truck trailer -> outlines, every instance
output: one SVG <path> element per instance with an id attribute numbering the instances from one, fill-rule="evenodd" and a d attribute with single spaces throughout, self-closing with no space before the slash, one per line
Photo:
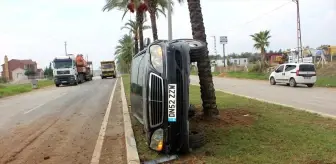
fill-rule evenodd
<path id="1" fill-rule="evenodd" d="M 72 55 L 56 57 L 53 61 L 53 70 L 54 82 L 57 88 L 61 85 L 76 85 L 82 83 L 86 81 L 91 81 L 93 77 L 93 75 L 92 62 L 88 61 L 85 60 L 82 54 L 75 55 L 77 56 Z"/>

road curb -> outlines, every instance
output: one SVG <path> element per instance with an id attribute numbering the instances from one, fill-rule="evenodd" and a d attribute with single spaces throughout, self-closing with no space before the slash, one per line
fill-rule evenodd
<path id="1" fill-rule="evenodd" d="M 130 115 L 126 99 L 122 77 L 120 77 L 121 79 L 121 96 L 122 100 L 123 114 L 125 139 L 126 154 L 127 162 L 129 164 L 140 164 L 140 161 L 137 148 L 135 139 L 132 127 Z"/>
<path id="2" fill-rule="evenodd" d="M 225 93 L 236 96 L 243 97 L 249 99 L 251 99 L 267 103 L 272 104 L 278 105 L 280 106 L 287 107 L 295 109 L 304 111 L 309 112 L 311 113 L 320 115 L 320 116 L 329 118 L 336 119 L 336 116 L 334 115 L 327 114 L 311 110 L 303 108 L 300 108 L 285 104 L 275 102 L 262 99 L 238 94 L 231 92 L 226 91 L 219 89 L 217 89 L 215 88 L 216 91 L 224 92 Z M 198 84 L 191 84 L 189 85 L 200 86 L 199 84 Z"/>

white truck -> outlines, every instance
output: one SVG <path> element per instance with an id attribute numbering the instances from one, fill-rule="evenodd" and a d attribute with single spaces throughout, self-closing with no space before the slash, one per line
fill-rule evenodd
<path id="1" fill-rule="evenodd" d="M 76 57 L 72 55 L 68 55 L 70 56 L 63 56 L 55 57 L 53 61 L 53 72 L 54 82 L 57 88 L 61 85 L 75 85 L 88 81 L 92 80 L 93 77 L 92 62 L 87 62 L 84 60 L 82 55 L 77 55 Z"/>

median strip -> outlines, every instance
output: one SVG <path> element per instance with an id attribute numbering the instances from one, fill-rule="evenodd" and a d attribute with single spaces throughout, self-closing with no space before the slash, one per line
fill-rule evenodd
<path id="1" fill-rule="evenodd" d="M 218 108 L 220 112 L 220 119 L 211 121 L 202 119 L 199 115 L 191 119 L 190 125 L 204 130 L 207 143 L 201 148 L 194 151 L 189 155 L 180 157 L 180 159 L 172 163 L 244 163 L 250 164 L 257 163 L 329 163 L 336 162 L 334 156 L 336 148 L 336 138 L 335 134 L 336 120 L 323 117 L 307 112 L 283 106 L 263 102 L 226 93 L 220 91 L 216 91 L 216 96 Z M 148 148 L 141 124 L 134 122 L 133 128 L 139 155 L 141 161 L 146 161 L 155 159 L 160 155 L 152 151 Z M 199 86 L 190 85 L 190 102 L 195 105 L 196 111 L 200 112 L 202 108 L 200 96 L 200 90 Z M 129 74 L 122 77 L 124 83 L 125 91 L 129 92 L 130 87 Z M 129 97 L 129 93 L 125 94 Z"/>

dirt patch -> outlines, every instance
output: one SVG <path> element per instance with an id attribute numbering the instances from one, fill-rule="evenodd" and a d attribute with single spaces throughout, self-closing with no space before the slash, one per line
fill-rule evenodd
<path id="1" fill-rule="evenodd" d="M 127 155 L 126 157 L 125 140 L 124 129 L 122 105 L 121 97 L 118 95 L 121 95 L 120 82 L 118 82 L 117 87 L 115 91 L 115 95 L 113 99 L 112 107 L 106 131 L 106 135 L 104 141 L 104 143 L 102 149 L 100 161 L 99 163 L 102 164 L 106 164 L 115 163 L 122 164 L 126 163 Z"/>
<path id="2" fill-rule="evenodd" d="M 219 110 L 219 117 L 218 117 L 214 119 L 208 119 L 203 117 L 202 113 L 201 108 L 197 108 L 196 110 L 196 114 L 191 120 L 191 124 L 194 124 L 197 128 L 216 127 L 224 127 L 239 125 L 244 126 L 248 126 L 253 124 L 255 120 L 254 114 L 249 111 L 244 109 L 225 109 Z"/>
<path id="3" fill-rule="evenodd" d="M 222 72 L 224 73 L 221 73 L 217 76 L 220 77 L 226 77 L 226 73 Z"/>

